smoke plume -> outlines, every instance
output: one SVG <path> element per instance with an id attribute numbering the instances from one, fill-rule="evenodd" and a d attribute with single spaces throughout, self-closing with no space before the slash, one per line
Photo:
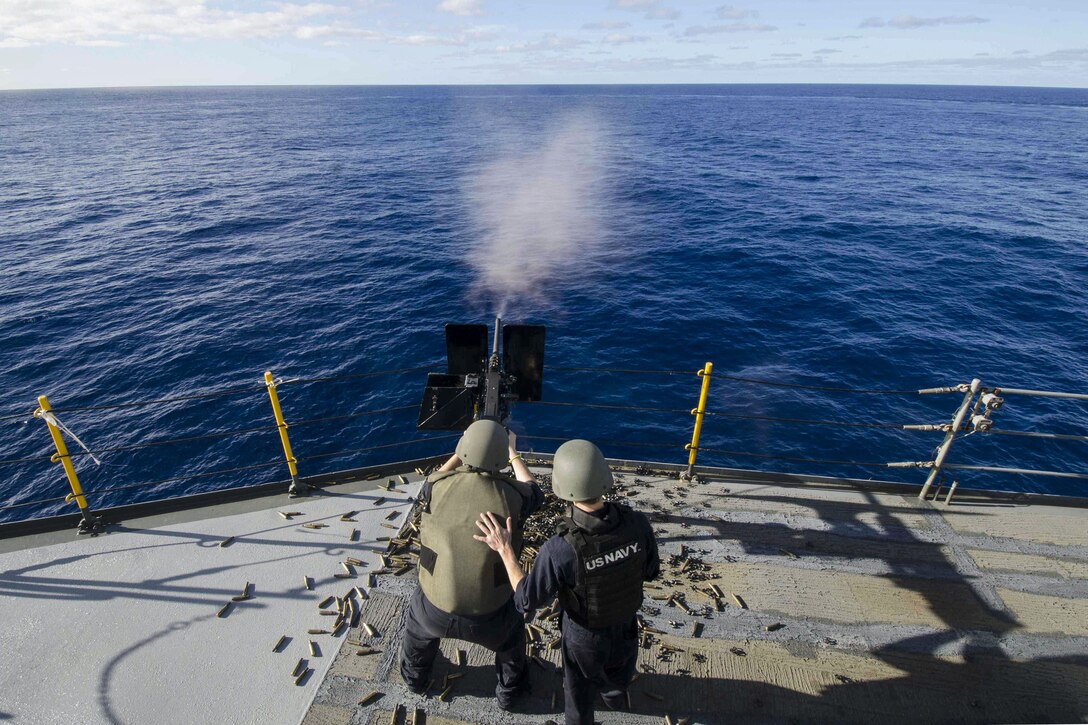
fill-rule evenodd
<path id="1" fill-rule="evenodd" d="M 511 148 L 484 167 L 467 185 L 478 240 L 469 259 L 477 274 L 472 295 L 498 315 L 528 316 L 553 302 L 558 292 L 581 282 L 597 268 L 605 205 L 604 162 L 606 138 L 599 122 L 590 115 L 582 114 L 566 117 L 547 131 L 544 143 Z"/>

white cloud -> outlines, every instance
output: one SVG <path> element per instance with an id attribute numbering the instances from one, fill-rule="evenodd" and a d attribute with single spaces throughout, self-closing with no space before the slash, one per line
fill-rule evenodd
<path id="1" fill-rule="evenodd" d="M 494 50 L 500 53 L 533 52 L 556 51 L 567 50 L 585 45 L 587 41 L 579 39 L 559 36 L 555 34 L 549 34 L 540 40 L 499 46 Z"/>
<path id="2" fill-rule="evenodd" d="M 715 12 L 717 16 L 722 19 L 737 20 L 753 17 L 758 17 L 758 13 L 747 9 L 731 5 L 724 5 L 717 8 Z"/>
<path id="3" fill-rule="evenodd" d="M 311 20 L 339 15 L 347 10 L 342 6 L 323 3 L 278 3 L 268 10 L 229 10 L 210 4 L 208 0 L 128 0 L 122 4 L 103 0 L 0 0 L 0 45 L 7 47 L 47 44 L 114 45 L 133 40 L 176 38 L 194 38 L 231 40 L 281 37 L 295 34 Z"/>
<path id="4" fill-rule="evenodd" d="M 755 32 L 770 32 L 778 29 L 774 26 L 757 23 L 748 23 L 736 22 L 734 23 L 722 24 L 710 26 L 691 26 L 685 29 L 683 33 L 684 37 L 693 37 L 702 35 L 732 33 Z"/>
<path id="5" fill-rule="evenodd" d="M 813 55 L 828 55 L 841 53 L 842 51 L 837 49 L 827 48 L 823 48 L 813 51 Z"/>
<path id="6" fill-rule="evenodd" d="M 948 16 L 924 18 L 913 16 L 897 16 L 886 21 L 879 17 L 871 17 L 864 19 L 858 26 L 862 28 L 875 28 L 890 27 L 900 29 L 913 29 L 946 25 L 958 25 L 987 23 L 988 19 L 975 16 Z"/>
<path id="7" fill-rule="evenodd" d="M 584 24 L 581 29 L 588 30 L 620 30 L 630 27 L 631 23 L 624 21 L 599 21 Z"/>
<path id="8" fill-rule="evenodd" d="M 611 0 L 609 7 L 615 9 L 641 12 L 649 19 L 661 19 L 670 20 L 678 18 L 682 14 L 678 10 L 663 5 L 660 0 Z"/>
<path id="9" fill-rule="evenodd" d="M 437 7 L 439 11 L 461 16 L 475 16 L 483 14 L 482 0 L 442 0 Z"/>
<path id="10" fill-rule="evenodd" d="M 644 35 L 633 35 L 618 33 L 614 33 L 606 36 L 603 40 L 604 43 L 612 45 L 620 45 L 645 42 L 651 40 L 650 36 Z"/>

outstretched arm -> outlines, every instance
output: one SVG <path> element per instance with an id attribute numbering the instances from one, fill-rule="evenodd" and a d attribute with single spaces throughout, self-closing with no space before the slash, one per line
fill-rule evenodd
<path id="1" fill-rule="evenodd" d="M 476 523 L 483 535 L 473 535 L 474 540 L 486 543 L 491 549 L 499 553 L 505 567 L 512 588 L 516 590 L 518 585 L 525 576 L 512 545 L 512 518 L 506 517 L 505 526 L 490 512 L 483 512 Z"/>
<path id="2" fill-rule="evenodd" d="M 517 440 L 514 431 L 508 431 L 508 448 L 510 463 L 512 467 L 517 481 L 525 483 L 536 483 L 536 479 L 528 468 L 520 454 L 517 451 Z"/>
<path id="3" fill-rule="evenodd" d="M 458 455 L 455 452 L 438 470 L 438 472 L 446 472 L 451 471 L 460 466 L 462 462 Z"/>

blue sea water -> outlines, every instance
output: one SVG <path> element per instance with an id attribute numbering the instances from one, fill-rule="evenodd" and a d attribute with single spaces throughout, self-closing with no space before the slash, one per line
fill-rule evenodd
<path id="1" fill-rule="evenodd" d="M 1088 90 L 890 86 L 568 86 L 117 89 L 0 93 L 0 506 L 63 496 L 67 488 L 42 421 L 29 419 L 39 394 L 48 394 L 60 417 L 102 460 L 75 457 L 92 505 L 101 506 L 287 478 L 261 377 L 266 368 L 290 382 L 279 390 L 289 422 L 405 406 L 400 411 L 292 426 L 290 433 L 303 475 L 449 451 L 450 439 L 392 445 L 429 436 L 413 430 L 424 372 L 344 378 L 371 371 L 441 365 L 444 322 L 485 322 L 502 307 L 507 319 L 548 325 L 545 401 L 665 409 L 669 412 L 522 404 L 513 413 L 525 447 L 549 452 L 564 437 L 595 438 L 609 456 L 682 462 L 700 382 L 694 376 L 577 371 L 578 367 L 692 372 L 711 360 L 716 373 L 812 386 L 904 390 L 982 380 L 984 384 L 1088 393 Z M 781 459 L 869 462 L 928 460 L 941 434 L 767 421 L 769 417 L 865 423 L 945 423 L 961 396 L 894 395 L 766 386 L 718 377 L 711 384 L 709 409 L 731 415 L 707 418 L 702 445 L 700 463 L 920 482 L 924 471 Z M 1088 443 L 976 434 L 955 443 L 952 462 L 1088 472 Z M 1010 396 L 994 420 L 997 428 L 1086 435 L 1085 403 Z M 959 471 L 964 486 L 1088 495 L 1086 481 Z M 0 510 L 0 520 L 46 515 L 72 507 L 55 503 Z M 132 407 L 86 408 L 222 391 L 236 392 Z M 485 269 L 509 275 L 502 295 L 480 282 Z M 494 184 L 496 168 L 508 173 L 514 193 Z M 197 439 L 145 448 L 126 447 L 178 437 Z M 514 246 L 482 243 L 498 233 Z M 548 151 L 566 133 L 561 155 Z M 263 462 L 264 468 L 214 474 Z"/>

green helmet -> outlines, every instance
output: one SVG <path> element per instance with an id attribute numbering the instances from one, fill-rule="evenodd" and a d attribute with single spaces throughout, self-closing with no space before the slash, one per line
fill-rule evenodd
<path id="1" fill-rule="evenodd" d="M 480 420 L 471 424 L 462 435 L 456 447 L 456 453 L 464 464 L 481 470 L 498 471 L 507 466 L 509 447 L 508 436 L 503 426 L 492 420 Z"/>
<path id="2" fill-rule="evenodd" d="M 613 484 L 613 476 L 600 450 L 591 441 L 576 439 L 564 443 L 557 449 L 553 461 L 552 489 L 555 495 L 562 499 L 574 502 L 594 499 L 609 491 Z"/>

